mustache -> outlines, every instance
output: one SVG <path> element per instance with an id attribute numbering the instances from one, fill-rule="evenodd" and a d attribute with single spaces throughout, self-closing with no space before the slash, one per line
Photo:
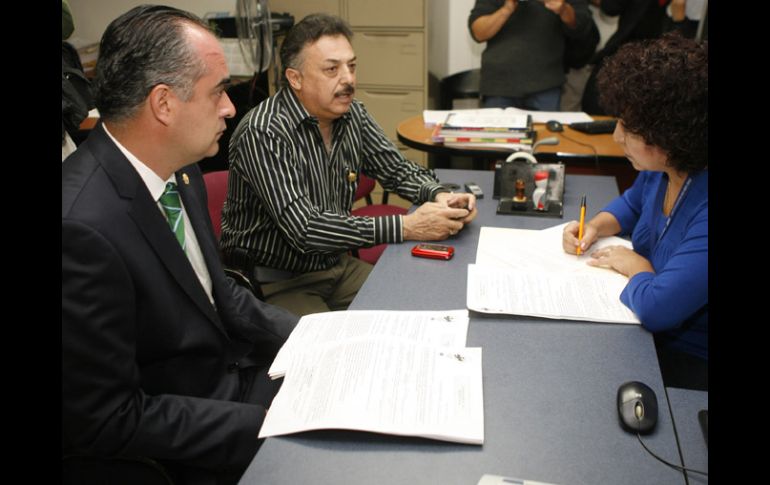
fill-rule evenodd
<path id="1" fill-rule="evenodd" d="M 353 95 L 355 92 L 355 88 L 351 85 L 346 85 L 342 90 L 335 93 L 335 96 Z"/>

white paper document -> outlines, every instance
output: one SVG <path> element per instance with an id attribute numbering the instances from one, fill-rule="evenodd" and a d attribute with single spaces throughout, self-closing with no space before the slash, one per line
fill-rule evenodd
<path id="1" fill-rule="evenodd" d="M 338 342 L 360 337 L 381 337 L 394 338 L 438 346 L 465 347 L 469 320 L 467 309 L 461 310 L 436 311 L 344 311 L 317 313 L 302 317 L 286 342 L 281 348 L 268 372 L 269 376 L 273 379 L 284 376 L 291 361 L 296 355 L 306 352 L 320 344 L 332 342 Z"/>
<path id="2" fill-rule="evenodd" d="M 509 314 L 534 316 L 546 318 L 600 322 L 638 324 L 640 320 L 620 301 L 619 296 L 625 286 L 625 282 L 592 274 L 576 273 L 569 274 L 541 271 L 504 269 L 470 264 L 468 269 L 467 305 L 469 309 L 485 313 Z"/>
<path id="3" fill-rule="evenodd" d="M 512 152 L 517 151 L 522 151 L 531 153 L 533 145 L 532 144 L 510 143 L 480 142 L 474 142 L 470 143 L 462 142 L 444 142 L 444 145 L 448 147 L 463 148 L 494 148 L 502 150 L 508 150 Z"/>
<path id="4" fill-rule="evenodd" d="M 428 346 L 395 339 L 356 338 L 346 341 L 319 345 L 314 350 L 300 354 L 291 362 L 280 390 L 272 402 L 259 434 L 260 438 L 318 429 L 338 429 L 361 430 L 395 435 L 414 436 L 471 444 L 483 444 L 484 438 L 481 348 L 455 348 Z"/>
<path id="5" fill-rule="evenodd" d="M 536 316 L 547 318 L 619 323 L 639 324 L 639 319 L 620 300 L 620 295 L 629 279 L 613 270 L 586 265 L 592 251 L 610 245 L 620 245 L 631 248 L 631 242 L 617 237 L 602 238 L 585 254 L 578 256 L 565 253 L 561 245 L 563 224 L 544 230 L 531 230 L 482 227 L 477 252 L 476 265 L 469 265 L 467 293 L 467 305 L 469 309 L 481 312 Z"/>
<path id="6" fill-rule="evenodd" d="M 632 249 L 632 242 L 618 237 L 608 237 L 599 239 L 586 253 L 579 256 L 566 253 L 562 247 L 562 233 L 565 223 L 543 230 L 532 230 L 491 227 L 481 227 L 477 251 L 476 264 L 481 265 L 520 270 L 595 274 L 609 277 L 614 276 L 625 284 L 627 278 L 612 270 L 587 265 L 591 252 L 612 245 L 619 245 Z"/>
<path id="7" fill-rule="evenodd" d="M 532 115 L 532 123 L 545 123 L 550 120 L 556 120 L 562 123 L 567 124 L 575 122 L 588 122 L 593 121 L 593 118 L 584 112 L 553 112 L 525 110 L 509 107 L 504 110 L 500 108 L 487 108 L 460 110 L 423 110 L 423 116 L 425 127 L 433 126 L 439 123 L 444 123 L 447 117 L 451 113 L 459 113 L 465 116 L 484 117 L 498 115 L 504 112 L 508 115 Z"/>
<path id="8" fill-rule="evenodd" d="M 501 128 L 525 130 L 528 126 L 528 118 L 526 114 L 514 113 L 501 109 L 494 109 L 481 112 L 476 110 L 466 111 L 456 111 L 449 113 L 443 123 L 448 126 L 467 128 Z"/>
<path id="9" fill-rule="evenodd" d="M 444 123 L 447 117 L 451 113 L 466 113 L 476 115 L 482 115 L 487 113 L 500 112 L 501 108 L 482 108 L 478 109 L 454 110 L 423 110 L 423 118 L 425 127 L 430 127 L 440 123 Z"/>
<path id="10" fill-rule="evenodd" d="M 558 111 L 554 112 L 546 111 L 533 111 L 520 109 L 518 108 L 510 107 L 505 110 L 514 113 L 527 114 L 532 116 L 532 123 L 545 123 L 551 120 L 555 120 L 565 124 L 576 122 L 590 122 L 595 120 L 585 112 L 568 112 Z"/>
<path id="11" fill-rule="evenodd" d="M 498 475 L 484 474 L 476 485 L 556 485 L 556 484 L 508 477 L 500 476 Z"/>

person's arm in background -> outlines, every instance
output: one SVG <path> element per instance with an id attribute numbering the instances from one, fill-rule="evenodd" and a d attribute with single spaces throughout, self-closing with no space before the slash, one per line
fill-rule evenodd
<path id="1" fill-rule="evenodd" d="M 685 20 L 686 14 L 686 0 L 672 0 L 669 6 L 672 22 L 681 22 Z"/>
<path id="2" fill-rule="evenodd" d="M 594 6 L 599 7 L 602 13 L 609 16 L 618 16 L 625 12 L 628 8 L 629 4 L 638 3 L 639 0 L 589 0 Z M 644 3 L 648 3 L 648 0 L 641 0 Z"/>
<path id="3" fill-rule="evenodd" d="M 496 35 L 514 12 L 518 4 L 518 0 L 506 0 L 500 8 L 489 14 L 480 16 L 473 21 L 470 26 L 470 30 L 473 38 L 478 42 L 485 42 Z M 482 2 L 477 1 L 474 10 L 479 7 Z"/>
<path id="4" fill-rule="evenodd" d="M 667 15 L 664 17 L 662 29 L 664 33 L 671 31 L 679 31 L 685 38 L 694 38 L 697 31 L 698 22 L 687 17 L 687 0 L 672 0 L 667 7 L 666 11 Z"/>
<path id="5" fill-rule="evenodd" d="M 588 0 L 564 0 L 561 7 L 558 6 L 559 1 L 555 0 L 545 0 L 544 5 L 555 13 L 559 15 L 565 36 L 572 39 L 581 39 L 590 34 L 592 24 L 594 23 L 593 16 L 588 4 Z"/>
<path id="6" fill-rule="evenodd" d="M 577 22 L 575 10 L 571 5 L 564 0 L 544 0 L 543 2 L 545 7 L 559 16 L 562 22 L 569 28 L 574 29 L 577 27 Z"/>

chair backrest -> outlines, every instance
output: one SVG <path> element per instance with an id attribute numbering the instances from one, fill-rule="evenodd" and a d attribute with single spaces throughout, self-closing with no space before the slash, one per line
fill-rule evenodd
<path id="1" fill-rule="evenodd" d="M 206 187 L 208 199 L 208 207 L 210 218 L 218 241 L 221 233 L 221 222 L 222 210 L 226 199 L 228 180 L 228 170 L 207 172 L 203 176 Z"/>
<path id="2" fill-rule="evenodd" d="M 480 69 L 473 69 L 452 74 L 440 80 L 440 91 L 439 108 L 443 110 L 449 110 L 453 109 L 453 100 L 460 98 L 478 98 L 480 90 Z"/>
<path id="3" fill-rule="evenodd" d="M 226 170 L 229 166 L 229 142 L 240 120 L 255 106 L 268 97 L 268 79 L 270 71 L 255 73 L 251 80 L 244 82 L 235 82 L 225 90 L 236 110 L 235 115 L 230 118 L 225 118 L 226 128 L 218 140 L 219 149 L 215 155 L 204 158 L 197 162 L 202 171 L 207 172 L 218 170 Z"/>
<path id="4" fill-rule="evenodd" d="M 368 177 L 362 173 L 361 173 L 359 177 L 359 181 L 357 189 L 354 197 L 354 201 L 358 200 L 365 197 L 367 202 L 370 206 L 373 202 L 371 198 L 371 193 L 374 189 L 376 184 L 375 180 Z"/>

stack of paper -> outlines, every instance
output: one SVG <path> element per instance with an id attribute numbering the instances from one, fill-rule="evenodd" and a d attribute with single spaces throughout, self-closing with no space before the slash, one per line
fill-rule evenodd
<path id="1" fill-rule="evenodd" d="M 531 116 L 525 114 L 515 113 L 499 108 L 490 109 L 449 111 L 443 121 L 435 125 L 431 138 L 434 143 L 442 143 L 447 146 L 468 147 L 496 147 L 505 149 L 531 151 L 536 134 L 532 127 Z"/>
<path id="2" fill-rule="evenodd" d="M 627 283 L 627 278 L 611 269 L 599 268 L 587 265 L 590 254 L 578 256 L 564 253 L 561 243 L 564 224 L 541 231 L 482 227 L 475 265 L 468 265 L 467 307 L 478 312 L 524 315 L 548 318 L 602 322 L 639 324 L 639 320 L 620 300 L 620 295 Z M 590 251 L 611 245 L 621 245 L 631 248 L 631 243 L 625 239 L 611 237 L 600 239 Z"/>
<path id="3" fill-rule="evenodd" d="M 260 438 L 318 429 L 347 429 L 420 437 L 482 445 L 484 437 L 481 348 L 465 348 L 468 323 L 467 310 L 437 312 L 353 311 L 322 313 L 304 316 L 279 353 L 268 374 L 274 378 L 284 375 L 284 381 L 269 410 L 259 434 Z"/>
<path id="4" fill-rule="evenodd" d="M 305 316 L 300 320 L 287 341 L 281 348 L 267 374 L 273 379 L 284 376 L 291 360 L 295 357 L 324 344 L 347 341 L 357 338 L 394 338 L 436 346 L 465 347 L 469 319 L 467 310 L 443 311 L 445 312 L 421 311 L 402 312 L 396 311 L 343 311 L 319 313 Z"/>
<path id="5" fill-rule="evenodd" d="M 557 120 L 564 124 L 576 122 L 588 122 L 593 121 L 593 118 L 584 112 L 560 112 L 532 111 L 509 107 L 504 110 L 500 108 L 488 108 L 461 110 L 423 110 L 423 119 L 426 127 L 431 127 L 438 123 L 443 123 L 449 113 L 467 113 L 472 115 L 505 112 L 513 115 L 518 114 L 531 116 L 533 123 L 545 123 L 551 120 Z"/>

